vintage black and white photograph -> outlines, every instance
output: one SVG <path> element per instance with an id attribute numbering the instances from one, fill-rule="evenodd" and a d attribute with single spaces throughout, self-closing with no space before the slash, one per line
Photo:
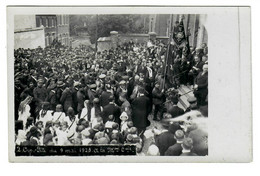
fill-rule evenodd
<path id="1" fill-rule="evenodd" d="M 178 12 L 166 13 L 162 10 L 155 13 L 121 13 L 92 13 L 65 13 L 55 12 L 47 13 L 17 14 L 13 15 L 13 52 L 13 72 L 10 76 L 13 80 L 13 114 L 10 126 L 14 130 L 12 140 L 15 157 L 33 157 L 60 156 L 64 157 L 109 156 L 127 156 L 146 157 L 150 156 L 179 158 L 207 158 L 210 154 L 210 147 L 209 122 L 211 118 L 208 104 L 215 100 L 209 96 L 214 89 L 209 89 L 209 80 L 211 72 L 208 68 L 217 69 L 216 65 L 209 64 L 211 53 L 209 42 L 213 36 L 208 31 L 207 24 L 210 16 L 206 13 L 182 12 L 179 8 Z M 214 81 L 221 82 L 221 79 L 214 79 L 213 84 L 216 88 Z"/>
<path id="2" fill-rule="evenodd" d="M 208 98 L 208 49 L 207 45 L 208 35 L 201 19 L 205 20 L 207 15 L 199 14 L 155 14 L 143 15 L 139 14 L 81 15 L 35 14 L 37 15 L 15 15 L 14 48 L 15 114 L 15 144 L 19 146 L 73 146 L 107 144 L 115 145 L 134 144 L 136 148 L 136 155 L 144 156 L 148 155 L 157 156 L 204 156 L 208 154 L 207 138 Z"/>

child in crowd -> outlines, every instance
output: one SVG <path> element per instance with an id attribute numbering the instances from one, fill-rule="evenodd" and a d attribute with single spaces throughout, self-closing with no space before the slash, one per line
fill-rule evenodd
<path id="1" fill-rule="evenodd" d="M 54 122 L 58 121 L 61 122 L 63 121 L 66 115 L 65 114 L 63 111 L 63 108 L 61 104 L 58 104 L 56 107 L 56 112 L 53 113 L 52 120 Z"/>

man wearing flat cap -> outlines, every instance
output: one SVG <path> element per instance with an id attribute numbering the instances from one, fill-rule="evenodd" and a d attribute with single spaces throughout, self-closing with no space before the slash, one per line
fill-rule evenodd
<path id="1" fill-rule="evenodd" d="M 47 91 L 45 87 L 43 86 L 44 82 L 42 79 L 39 79 L 37 85 L 36 89 L 35 87 L 33 91 L 34 99 L 36 103 L 38 110 L 41 106 L 41 103 L 44 102 L 47 96 Z"/>
<path id="2" fill-rule="evenodd" d="M 91 84 L 89 87 L 88 91 L 88 95 L 90 104 L 93 104 L 93 101 L 96 96 L 97 98 L 97 94 L 96 91 L 97 85 L 95 84 Z"/>

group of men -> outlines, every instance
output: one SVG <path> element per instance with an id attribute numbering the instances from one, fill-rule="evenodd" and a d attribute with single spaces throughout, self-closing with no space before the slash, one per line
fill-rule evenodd
<path id="1" fill-rule="evenodd" d="M 14 51 L 15 85 L 15 112 L 17 145 L 76 145 L 99 144 L 118 144 L 133 143 L 142 148 L 143 144 L 143 134 L 150 123 L 148 116 L 153 114 L 153 120 L 159 121 L 165 118 L 163 114 L 167 114 L 167 118 L 173 118 L 181 115 L 188 111 L 177 106 L 179 100 L 177 88 L 182 84 L 191 86 L 194 90 L 194 94 L 197 100 L 197 109 L 207 104 L 207 79 L 207 48 L 205 44 L 200 48 L 192 49 L 188 56 L 176 51 L 171 51 L 175 54 L 169 56 L 166 44 L 156 41 L 152 46 L 136 43 L 131 40 L 117 47 L 97 53 L 87 47 L 73 48 L 64 46 L 56 41 L 51 45 L 44 48 L 28 49 L 20 48 Z M 192 142 L 186 141 L 187 145 Z"/>

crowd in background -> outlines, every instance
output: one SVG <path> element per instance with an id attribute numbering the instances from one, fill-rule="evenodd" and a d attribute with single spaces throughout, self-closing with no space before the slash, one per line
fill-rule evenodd
<path id="1" fill-rule="evenodd" d="M 144 143 L 144 133 L 150 125 L 150 120 L 159 121 L 165 118 L 174 118 L 194 109 L 207 109 L 208 77 L 207 45 L 203 44 L 200 48 L 190 48 L 189 54 L 184 51 L 188 48 L 177 48 L 173 45 L 169 46 L 158 41 L 150 42 L 150 46 L 144 43 L 136 43 L 131 40 L 117 47 L 97 53 L 86 47 L 73 48 L 61 45 L 57 40 L 51 45 L 44 48 L 28 49 L 20 48 L 14 51 L 15 87 L 15 128 L 17 145 L 62 145 L 119 144 L 136 144 L 138 152 L 141 156 Z M 155 137 L 154 144 L 151 144 L 146 155 L 206 155 L 205 150 L 196 152 L 193 146 L 198 144 L 193 140 L 196 135 L 196 128 L 187 130 L 180 124 L 174 123 L 169 125 L 168 129 L 161 131 L 154 129 Z M 177 106 L 179 101 L 178 88 L 181 84 L 193 88 L 195 97 L 190 100 L 192 106 L 187 109 L 183 109 Z M 169 47 L 171 54 L 167 53 Z M 149 120 L 148 115 L 153 117 Z"/>

